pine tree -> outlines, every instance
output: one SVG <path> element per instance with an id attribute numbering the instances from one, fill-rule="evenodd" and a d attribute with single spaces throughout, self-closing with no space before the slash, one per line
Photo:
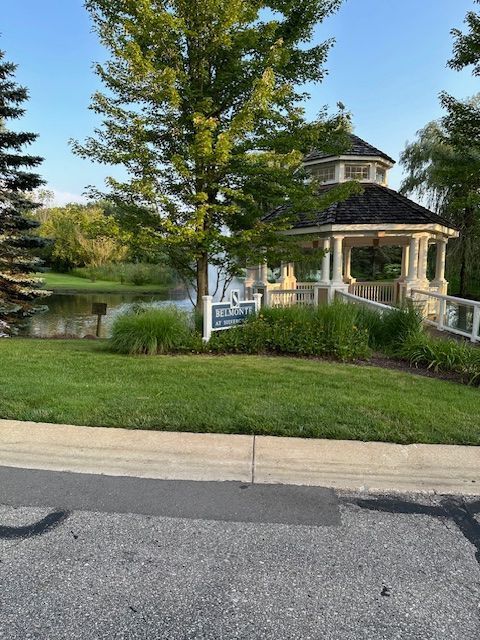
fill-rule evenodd
<path id="1" fill-rule="evenodd" d="M 28 97 L 27 90 L 16 83 L 14 79 L 16 65 L 4 60 L 4 52 L 0 51 L 0 333 L 12 333 L 16 324 L 34 312 L 33 300 L 47 293 L 40 290 L 41 280 L 31 275 L 37 270 L 39 260 L 33 254 L 32 250 L 42 245 L 43 241 L 31 232 L 38 224 L 27 215 L 37 207 L 31 197 L 30 193 L 44 182 L 39 175 L 30 171 L 42 162 L 42 158 L 31 155 L 25 155 L 22 151 L 23 147 L 34 142 L 37 136 L 31 133 L 18 133 L 7 128 L 7 121 L 17 119 L 23 116 L 25 110 L 20 106 Z"/>

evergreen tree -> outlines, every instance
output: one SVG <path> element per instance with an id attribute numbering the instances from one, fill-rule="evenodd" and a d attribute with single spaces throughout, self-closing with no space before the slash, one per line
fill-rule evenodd
<path id="1" fill-rule="evenodd" d="M 32 250 L 42 245 L 43 241 L 31 233 L 38 224 L 27 216 L 37 206 L 31 199 L 31 192 L 43 183 L 39 175 L 30 170 L 42 163 L 42 158 L 22 153 L 23 147 L 32 143 L 37 136 L 31 133 L 17 133 L 7 128 L 7 121 L 18 119 L 25 113 L 21 105 L 28 98 L 27 90 L 16 83 L 13 77 L 17 66 L 4 60 L 4 53 L 0 51 L 0 319 L 3 328 L 0 332 L 13 331 L 16 322 L 30 315 L 33 311 L 33 300 L 46 293 L 39 289 L 41 280 L 31 275 L 38 269 L 38 259 L 33 256 Z"/>
<path id="2" fill-rule="evenodd" d="M 223 267 L 231 275 L 242 261 L 258 261 L 262 247 L 278 250 L 289 243 L 273 227 L 258 223 L 261 214 L 288 201 L 292 210 L 319 207 L 314 184 L 307 181 L 301 169 L 304 152 L 317 148 L 334 153 L 348 146 L 348 118 L 341 109 L 331 118 L 322 110 L 315 123 L 305 121 L 300 86 L 323 79 L 324 65 L 331 41 L 307 47 L 317 25 L 340 5 L 341 0 L 85 0 L 101 40 L 112 56 L 105 65 L 97 65 L 97 72 L 108 91 L 94 96 L 92 109 L 102 117 L 103 124 L 84 145 L 74 143 L 74 151 L 85 157 L 126 168 L 131 179 L 122 182 L 110 179 L 108 197 L 126 210 L 124 220 L 138 230 L 146 230 L 162 242 L 179 273 L 196 286 L 197 307 L 208 290 L 208 263 Z M 330 198 L 345 196 L 350 185 L 342 185 Z"/>

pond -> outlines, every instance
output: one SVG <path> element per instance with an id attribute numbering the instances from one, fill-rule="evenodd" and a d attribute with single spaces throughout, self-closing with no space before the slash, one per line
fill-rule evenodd
<path id="1" fill-rule="evenodd" d="M 154 307 L 160 307 L 169 304 L 174 304 L 183 309 L 192 310 L 190 299 L 173 300 L 166 294 L 106 293 L 87 293 L 61 294 L 55 293 L 42 302 L 48 309 L 37 313 L 29 319 L 29 323 L 21 333 L 25 336 L 46 338 L 50 337 L 73 337 L 82 338 L 88 335 L 95 335 L 96 329 L 97 317 L 92 314 L 92 303 L 107 303 L 107 315 L 102 318 L 101 337 L 108 337 L 114 320 L 118 315 L 126 312 L 134 304 L 144 304 Z"/>

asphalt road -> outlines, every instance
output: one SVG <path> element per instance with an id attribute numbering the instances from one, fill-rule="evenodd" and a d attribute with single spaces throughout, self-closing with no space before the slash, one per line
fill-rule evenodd
<path id="1" fill-rule="evenodd" d="M 109 639 L 188 640 L 192 639 L 353 640 L 478 640 L 480 633 L 480 502 L 470 498 L 348 495 L 321 488 L 147 480 L 0 468 L 0 639 L 5 640 Z"/>

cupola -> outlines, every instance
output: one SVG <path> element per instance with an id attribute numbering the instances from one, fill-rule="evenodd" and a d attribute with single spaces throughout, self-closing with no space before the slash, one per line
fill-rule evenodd
<path id="1" fill-rule="evenodd" d="M 386 154 L 355 135 L 351 134 L 351 146 L 349 150 L 341 155 L 331 155 L 316 151 L 309 153 L 304 159 L 304 167 L 323 184 L 333 184 L 353 180 L 365 183 L 374 183 L 386 186 L 388 182 L 388 170 L 394 166 L 395 161 Z"/>

